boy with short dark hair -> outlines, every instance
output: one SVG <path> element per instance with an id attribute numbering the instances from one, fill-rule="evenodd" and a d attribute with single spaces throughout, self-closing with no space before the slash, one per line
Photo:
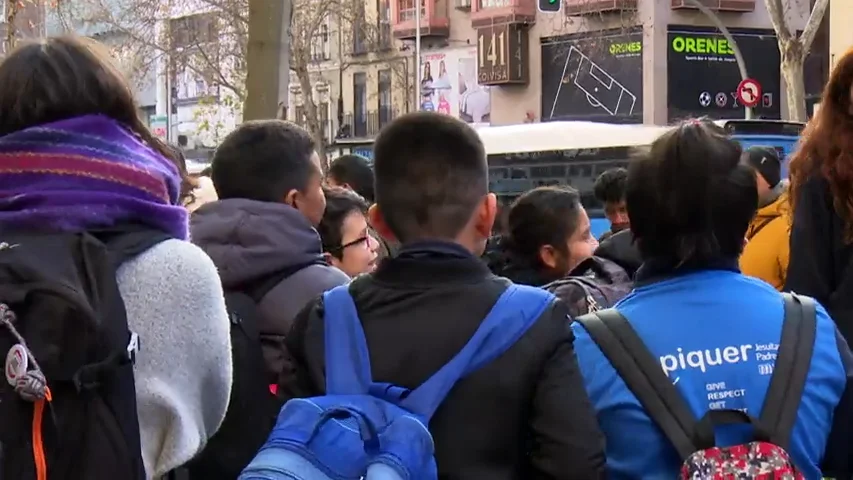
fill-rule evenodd
<path id="1" fill-rule="evenodd" d="M 327 176 L 327 180 L 330 185 L 347 188 L 355 192 L 366 200 L 371 204 L 375 202 L 374 185 L 374 177 L 373 170 L 368 159 L 362 156 L 354 154 L 349 154 L 338 157 L 332 161 Z"/>
<path id="2" fill-rule="evenodd" d="M 610 221 L 611 227 L 609 231 L 604 233 L 599 239 L 600 242 L 617 233 L 630 227 L 630 225 L 625 198 L 625 192 L 627 177 L 627 170 L 623 168 L 612 168 L 602 173 L 596 180 L 594 184 L 594 195 L 599 202 L 603 203 L 606 218 Z"/>
<path id="3" fill-rule="evenodd" d="M 491 232 L 497 209 L 495 195 L 488 193 L 488 172 L 484 148 L 475 130 L 451 116 L 424 112 L 402 116 L 383 129 L 374 144 L 376 203 L 370 212 L 373 225 L 384 235 L 403 243 L 399 256 L 385 260 L 374 273 L 354 279 L 348 291 L 355 303 L 370 350 L 373 379 L 413 390 L 450 361 L 470 339 L 509 284 L 507 280 L 494 276 L 479 259 Z M 499 480 L 535 478 L 574 479 L 601 478 L 605 461 L 601 435 L 578 373 L 565 304 L 552 302 L 521 338 L 495 360 L 457 382 L 430 422 L 440 478 L 484 478 Z M 286 341 L 297 370 L 282 385 L 283 392 L 294 398 L 324 394 L 324 306 L 321 298 L 300 313 Z"/>
<path id="4" fill-rule="evenodd" d="M 285 366 L 284 339 L 298 311 L 319 294 L 349 281 L 348 275 L 325 263 L 320 239 L 315 228 L 322 219 L 326 203 L 322 187 L 322 170 L 312 137 L 300 127 L 278 119 L 244 122 L 227 136 L 215 152 L 211 168 L 213 182 L 220 200 L 205 205 L 196 211 L 191 221 L 192 240 L 204 249 L 217 265 L 225 291 L 239 291 L 251 294 L 260 290 L 259 327 L 270 383 L 275 383 Z"/>

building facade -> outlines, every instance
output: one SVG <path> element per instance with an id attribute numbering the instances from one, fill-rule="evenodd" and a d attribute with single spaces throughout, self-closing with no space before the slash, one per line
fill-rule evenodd
<path id="1" fill-rule="evenodd" d="M 447 113 L 475 125 L 498 125 L 557 120 L 578 120 L 665 124 L 688 116 L 741 117 L 744 110 L 733 95 L 741 79 L 731 46 L 713 27 L 713 22 L 691 6 L 689 0 L 563 0 L 561 12 L 540 13 L 534 0 L 295 0 L 286 118 L 301 124 L 318 126 L 331 154 L 349 151 L 369 154 L 368 146 L 381 127 L 400 114 L 420 109 Z M 165 44 L 138 98 L 150 111 L 151 127 L 190 150 L 212 148 L 239 122 L 247 31 L 239 13 L 211 7 L 208 2 L 189 0 L 171 6 L 166 18 L 151 29 L 157 43 Z M 778 46 L 763 0 L 702 0 L 732 32 L 743 55 L 749 76 L 761 82 L 762 97 L 755 114 L 779 119 L 785 107 Z M 791 2 L 787 20 L 792 29 L 802 30 L 808 17 L 809 2 Z M 121 37 L 109 30 L 100 32 L 92 25 L 80 25 L 78 32 L 121 43 Z M 416 5 L 421 7 L 421 57 L 415 57 Z M 849 0 L 832 0 L 832 23 L 843 11 Z"/>
<path id="2" fill-rule="evenodd" d="M 288 119 L 310 128 L 311 107 L 308 103 L 309 95 L 329 153 L 333 155 L 348 151 L 369 152 L 360 148 L 376 135 L 381 128 L 399 114 L 414 110 L 413 99 L 413 52 L 405 52 L 405 47 L 392 36 L 390 9 L 387 1 L 350 2 L 346 0 L 297 0 L 291 36 L 291 74 L 287 113 Z"/>
<path id="3" fill-rule="evenodd" d="M 853 47 L 853 19 L 853 2 L 846 0 L 830 0 L 829 14 L 830 32 L 830 67 L 834 64 L 838 58 Z"/>
<path id="4" fill-rule="evenodd" d="M 421 31 L 425 51 L 422 56 L 422 84 L 426 93 L 421 102 L 423 108 L 443 110 L 460 111 L 465 118 L 477 123 L 488 109 L 487 122 L 495 125 L 554 120 L 583 120 L 664 124 L 685 116 L 738 117 L 744 113 L 733 94 L 741 78 L 729 43 L 712 27 L 713 23 L 686 0 L 565 0 L 561 13 L 539 13 L 535 0 L 421 0 L 423 15 Z M 756 114 L 777 119 L 784 110 L 777 43 L 763 0 L 703 0 L 732 32 L 743 54 L 749 75 L 762 83 L 763 97 Z M 414 17 L 415 0 L 390 0 L 395 38 L 410 45 L 416 32 Z M 789 10 L 791 28 L 802 30 L 808 17 L 808 3 L 799 10 Z M 476 96 L 472 107 L 469 98 L 472 87 Z M 459 99 L 441 98 L 445 92 Z M 452 76 L 449 87 L 443 77 Z"/>

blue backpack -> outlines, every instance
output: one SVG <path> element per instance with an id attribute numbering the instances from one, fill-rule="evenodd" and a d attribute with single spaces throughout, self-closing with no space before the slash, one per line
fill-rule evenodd
<path id="1" fill-rule="evenodd" d="M 325 293 L 325 330 L 326 396 L 289 400 L 282 409 L 276 425 L 266 443 L 241 475 L 240 480 L 431 480 L 437 479 L 433 440 L 428 428 L 428 422 L 458 380 L 495 360 L 513 345 L 541 315 L 554 299 L 553 295 L 537 288 L 512 285 L 502 295 L 465 347 L 449 362 L 419 387 L 413 390 L 373 381 L 365 335 L 347 286 L 342 286 Z"/>

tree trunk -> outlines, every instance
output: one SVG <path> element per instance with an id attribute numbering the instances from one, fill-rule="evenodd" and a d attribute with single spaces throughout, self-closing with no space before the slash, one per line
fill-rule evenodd
<path id="1" fill-rule="evenodd" d="M 804 122 L 808 120 L 808 114 L 806 110 L 806 103 L 803 71 L 805 60 L 805 54 L 798 39 L 793 39 L 786 44 L 781 50 L 781 73 L 786 85 L 787 115 L 787 120 Z"/>
<path id="2" fill-rule="evenodd" d="M 19 10 L 18 0 L 0 0 L 6 2 L 6 16 L 5 20 L 6 24 L 5 52 L 8 54 L 16 47 L 17 34 L 16 17 Z"/>
<path id="3" fill-rule="evenodd" d="M 289 71 L 289 39 L 287 35 L 291 7 L 291 0 L 249 0 L 249 19 L 247 55 L 246 96 L 243 112 L 243 120 L 265 119 L 278 118 L 280 110 L 281 81 L 288 82 L 288 77 L 282 78 L 281 72 Z"/>
<path id="4" fill-rule="evenodd" d="M 298 66 L 294 69 L 301 89 L 307 130 L 314 139 L 317 146 L 317 152 L 325 169 L 327 163 L 325 149 L 325 139 L 323 136 L 323 130 L 318 113 L 318 109 L 313 96 L 314 89 L 311 81 L 311 77 L 307 67 L 308 61 L 300 61 Z"/>

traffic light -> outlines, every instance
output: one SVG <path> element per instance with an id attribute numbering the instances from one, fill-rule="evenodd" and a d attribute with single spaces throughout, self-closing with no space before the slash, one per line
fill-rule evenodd
<path id="1" fill-rule="evenodd" d="M 562 0 L 538 0 L 538 8 L 540 12 L 552 13 L 559 12 L 561 8 Z"/>

